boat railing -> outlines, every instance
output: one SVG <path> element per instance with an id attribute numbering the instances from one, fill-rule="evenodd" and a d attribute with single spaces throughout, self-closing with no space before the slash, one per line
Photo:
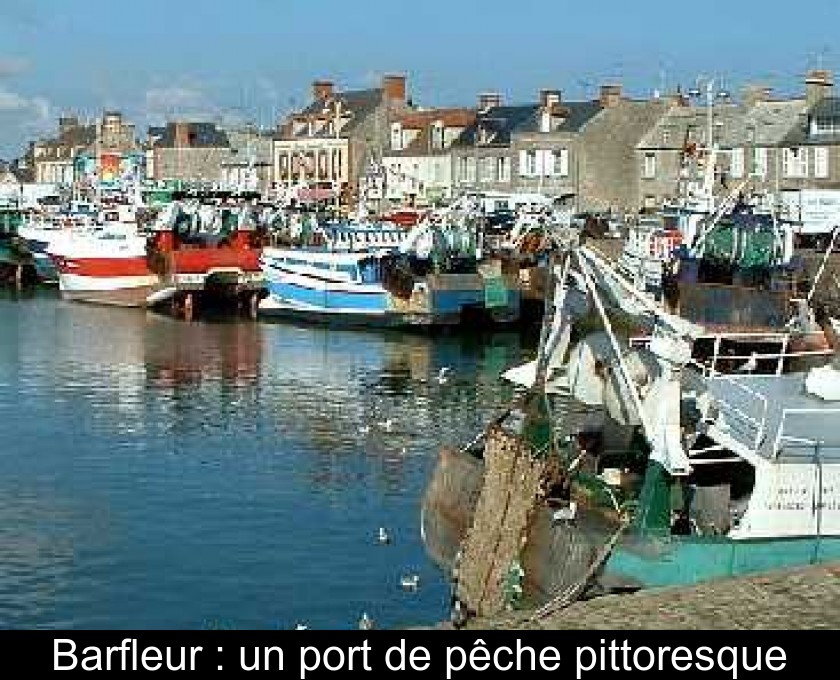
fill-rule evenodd
<path id="1" fill-rule="evenodd" d="M 821 463 L 825 458 L 829 458 L 836 462 L 840 462 L 840 434 L 824 426 L 826 418 L 840 418 L 840 408 L 829 409 L 813 408 L 789 408 L 782 411 L 774 442 L 772 454 L 774 461 L 779 461 L 783 453 L 789 458 L 811 458 L 817 457 Z M 786 433 L 787 426 L 797 420 L 801 423 L 809 418 L 819 419 L 813 428 L 798 428 L 802 431 L 812 432 L 818 436 L 805 437 Z M 828 440 L 820 436 L 829 432 L 833 433 L 833 440 Z M 796 451 L 802 451 L 802 455 L 797 455 Z"/>
<path id="2" fill-rule="evenodd" d="M 780 332 L 735 332 L 699 336 L 695 341 L 713 340 L 713 351 L 711 357 L 701 360 L 694 359 L 695 368 L 706 378 L 734 372 L 742 368 L 742 372 L 756 373 L 757 366 L 748 370 L 744 365 L 750 362 L 776 363 L 773 371 L 775 375 L 783 375 L 786 359 L 829 357 L 834 354 L 834 350 L 830 348 L 807 350 L 788 351 L 792 334 Z M 721 354 L 723 341 L 751 341 L 763 343 L 780 343 L 781 352 L 752 352 L 748 354 Z M 823 330 L 795 334 L 798 339 L 824 339 Z M 630 347 L 647 347 L 650 341 L 650 336 L 630 338 Z M 721 371 L 721 366 L 730 370 Z"/>
<path id="3" fill-rule="evenodd" d="M 769 401 L 766 396 L 742 383 L 737 377 L 724 374 L 706 375 L 707 379 L 727 383 L 747 398 L 742 402 L 754 406 L 752 413 L 748 413 L 743 407 L 738 405 L 732 400 L 723 399 L 718 396 L 715 400 L 718 408 L 725 416 L 724 422 L 729 431 L 741 435 L 743 439 L 739 442 L 746 447 L 751 454 L 757 454 L 766 435 L 769 407 Z M 693 360 L 689 365 L 697 369 L 703 367 Z"/>

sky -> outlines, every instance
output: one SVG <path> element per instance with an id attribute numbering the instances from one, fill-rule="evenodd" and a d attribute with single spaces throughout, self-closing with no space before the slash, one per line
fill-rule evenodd
<path id="1" fill-rule="evenodd" d="M 20 155 L 28 140 L 54 133 L 58 115 L 75 114 L 92 119 L 105 108 L 121 110 L 141 130 L 174 117 L 233 121 L 246 120 L 266 126 L 308 101 L 312 80 L 325 77 L 346 89 L 376 86 L 383 73 L 406 73 L 413 102 L 425 106 L 471 106 L 480 91 L 497 91 L 509 102 L 532 102 L 540 88 L 560 89 L 567 99 L 594 98 L 601 83 L 621 81 L 627 93 L 644 98 L 657 90 L 693 87 L 698 78 L 716 77 L 731 93 L 754 81 L 771 86 L 781 94 L 799 94 L 806 71 L 820 66 L 840 72 L 840 46 L 835 43 L 840 17 L 839 0 L 809 0 L 806 13 L 781 0 L 708 0 L 704 3 L 685 3 L 678 0 L 512 0 L 423 0 L 419 2 L 367 0 L 144 0 L 132 3 L 109 0 L 0 0 L 0 159 Z"/>

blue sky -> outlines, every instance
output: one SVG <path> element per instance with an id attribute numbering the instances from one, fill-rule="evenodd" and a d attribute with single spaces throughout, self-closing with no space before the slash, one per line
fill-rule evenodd
<path id="1" fill-rule="evenodd" d="M 418 2 L 366 0 L 141 0 L 133 3 L 110 0 L 0 0 L 0 158 L 18 155 L 28 138 L 53 131 L 56 117 L 65 111 L 93 117 L 104 107 L 121 109 L 142 128 L 171 116 L 246 118 L 264 124 L 307 100 L 312 79 L 328 76 L 342 87 L 365 87 L 375 84 L 383 72 L 406 72 L 415 103 L 426 105 L 471 105 L 480 90 L 501 91 L 507 101 L 529 101 L 542 86 L 561 89 L 568 98 L 592 97 L 601 82 L 620 80 L 631 94 L 644 97 L 660 87 L 690 86 L 699 75 L 720 75 L 733 92 L 749 81 L 763 81 L 783 93 L 798 93 L 804 72 L 819 65 L 840 71 L 840 45 L 835 44 L 840 18 L 839 0 L 810 0 L 804 13 L 779 0 L 709 0 L 705 4 L 658 0 L 593 0 L 589 2 L 558 0 L 422 0 Z"/>

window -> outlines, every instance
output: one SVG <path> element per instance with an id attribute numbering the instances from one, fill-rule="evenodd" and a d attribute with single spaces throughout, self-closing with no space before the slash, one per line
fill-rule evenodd
<path id="1" fill-rule="evenodd" d="M 741 148 L 731 149 L 730 156 L 730 175 L 734 178 L 741 178 L 744 174 L 744 150 Z"/>
<path id="2" fill-rule="evenodd" d="M 560 177 L 567 177 L 569 174 L 569 149 L 561 149 L 553 151 L 553 176 Z"/>
<path id="3" fill-rule="evenodd" d="M 825 179 L 829 177 L 829 155 L 827 147 L 816 147 L 814 150 L 814 177 L 816 178 Z"/>
<path id="4" fill-rule="evenodd" d="M 551 132 L 551 113 L 549 110 L 545 110 L 541 113 L 540 126 L 540 132 L 545 133 Z"/>
<path id="5" fill-rule="evenodd" d="M 754 163 L 753 174 L 760 178 L 766 178 L 768 173 L 768 148 L 755 148 L 753 154 L 753 161 Z"/>
<path id="6" fill-rule="evenodd" d="M 668 147 L 670 142 L 670 130 L 666 129 L 663 129 L 662 134 L 662 142 L 664 147 Z"/>
<path id="7" fill-rule="evenodd" d="M 495 179 L 495 159 L 492 157 L 485 157 L 480 160 L 480 174 L 479 178 L 481 182 L 489 183 Z"/>
<path id="8" fill-rule="evenodd" d="M 835 118 L 828 117 L 820 117 L 812 120 L 812 134 L 817 135 L 832 135 L 840 131 L 840 126 Z"/>
<path id="9" fill-rule="evenodd" d="M 476 183 L 476 159 L 468 156 L 465 160 L 466 162 L 465 169 L 466 167 L 465 177 L 465 181 L 472 183 Z"/>
<path id="10" fill-rule="evenodd" d="M 535 177 L 538 173 L 538 155 L 536 150 L 524 150 L 520 152 L 519 171 L 520 176 L 525 177 Z"/>
<path id="11" fill-rule="evenodd" d="M 403 146 L 403 141 L 402 126 L 398 123 L 393 123 L 391 129 L 391 149 L 397 151 L 402 150 Z"/>
<path id="12" fill-rule="evenodd" d="M 655 178 L 656 174 L 656 155 L 653 153 L 647 153 L 644 155 L 643 172 L 643 178 Z"/>
<path id="13" fill-rule="evenodd" d="M 496 180 L 499 182 L 509 182 L 511 178 L 510 169 L 510 158 L 501 156 L 496 159 Z"/>
<path id="14" fill-rule="evenodd" d="M 442 123 L 438 121 L 431 127 L 431 145 L 433 149 L 439 150 L 444 148 L 444 135 L 445 129 Z"/>
<path id="15" fill-rule="evenodd" d="M 808 176 L 808 160 L 807 149 L 803 148 L 785 148 L 783 156 L 783 173 L 785 177 L 796 178 L 803 178 Z"/>

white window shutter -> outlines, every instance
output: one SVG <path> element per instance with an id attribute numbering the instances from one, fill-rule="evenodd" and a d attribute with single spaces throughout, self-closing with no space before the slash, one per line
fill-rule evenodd
<path id="1" fill-rule="evenodd" d="M 560 153 L 559 164 L 559 175 L 565 177 L 569 175 L 569 149 L 561 149 Z"/>
<path id="2" fill-rule="evenodd" d="M 546 150 L 541 152 L 543 159 L 543 175 L 547 177 L 555 176 L 555 158 L 554 151 L 550 150 Z"/>
<path id="3" fill-rule="evenodd" d="M 543 169 L 544 151 L 540 150 L 534 151 L 535 161 L 535 176 L 543 176 Z"/>
<path id="4" fill-rule="evenodd" d="M 528 158 L 527 151 L 521 150 L 519 153 L 519 176 L 524 177 L 528 177 L 528 167 L 527 169 Z"/>

